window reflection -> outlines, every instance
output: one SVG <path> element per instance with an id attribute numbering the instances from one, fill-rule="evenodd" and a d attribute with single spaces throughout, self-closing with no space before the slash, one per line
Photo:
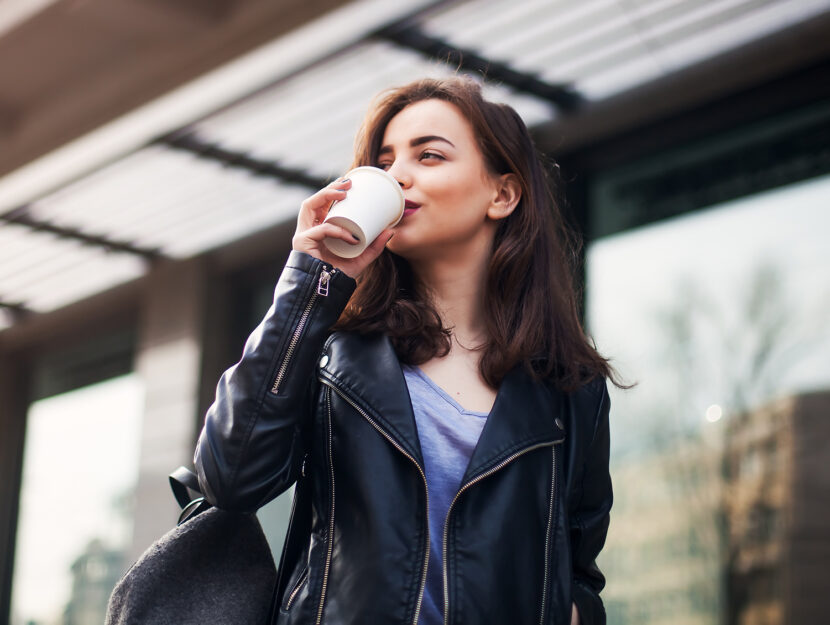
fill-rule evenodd
<path id="1" fill-rule="evenodd" d="M 587 325 L 601 352 L 609 354 L 624 377 L 641 383 L 630 393 L 612 388 L 612 465 L 616 499 L 607 543 L 599 562 L 609 578 L 605 594 L 610 625 L 676 623 L 771 625 L 822 621 L 830 611 L 827 593 L 821 590 L 815 574 L 830 565 L 830 481 L 826 476 L 826 448 L 830 438 L 830 327 L 827 322 L 830 303 L 830 175 L 596 240 L 587 250 Z"/>
<path id="2" fill-rule="evenodd" d="M 141 387 L 136 375 L 127 375 L 32 403 L 28 414 L 12 593 L 11 625 L 83 625 L 103 622 L 108 598 L 116 582 L 126 570 L 125 555 L 132 538 L 132 501 L 137 478 L 142 400 Z"/>

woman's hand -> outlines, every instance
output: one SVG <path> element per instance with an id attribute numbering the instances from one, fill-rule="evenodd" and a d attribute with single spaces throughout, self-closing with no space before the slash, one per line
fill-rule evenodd
<path id="1" fill-rule="evenodd" d="M 333 201 L 345 199 L 347 190 L 351 187 L 351 181 L 347 179 L 338 179 L 302 202 L 295 233 L 292 242 L 293 249 L 304 252 L 336 267 L 351 277 L 356 278 L 372 262 L 378 257 L 393 234 L 393 229 L 386 229 L 370 244 L 362 254 L 354 258 L 348 259 L 334 255 L 326 248 L 322 241 L 328 237 L 341 239 L 350 243 L 355 243 L 355 239 L 348 230 L 330 223 L 323 222 Z"/>

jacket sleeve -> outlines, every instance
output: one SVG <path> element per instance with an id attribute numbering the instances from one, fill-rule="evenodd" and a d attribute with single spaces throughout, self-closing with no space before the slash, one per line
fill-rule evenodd
<path id="1" fill-rule="evenodd" d="M 572 586 L 572 598 L 578 609 L 581 625 L 605 625 L 606 621 L 604 606 L 599 594 L 605 585 L 605 578 L 595 561 L 605 542 L 613 499 L 611 479 L 609 469 L 609 422 L 610 400 L 606 381 L 602 385 L 594 426 L 594 432 L 585 457 L 581 498 L 575 513 L 570 516 L 570 527 L 574 582 Z"/>
<path id="2" fill-rule="evenodd" d="M 217 386 L 215 399 L 208 411 L 195 450 L 194 463 L 201 488 L 207 500 L 218 507 L 230 510 L 253 511 L 285 491 L 296 479 L 303 456 L 303 430 L 311 419 L 311 391 L 314 385 L 316 360 L 333 325 L 345 307 L 356 285 L 352 278 L 304 252 L 292 251 L 276 286 L 273 303 L 263 319 L 247 340 L 240 361 L 222 374 Z"/>

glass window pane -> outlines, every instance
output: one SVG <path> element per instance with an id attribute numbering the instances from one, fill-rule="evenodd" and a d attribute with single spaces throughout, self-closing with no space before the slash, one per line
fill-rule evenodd
<path id="1" fill-rule="evenodd" d="M 28 414 L 12 593 L 12 625 L 66 625 L 103 623 L 107 601 L 114 585 L 126 570 L 125 554 L 132 540 L 132 501 L 137 478 L 143 392 L 138 376 L 131 374 L 37 401 L 31 405 Z"/>
<path id="2" fill-rule="evenodd" d="M 640 382 L 632 392 L 612 389 L 612 467 L 616 497 L 607 544 L 599 563 L 609 577 L 605 593 L 610 625 L 661 623 L 754 623 L 820 622 L 829 606 L 813 572 L 826 569 L 830 544 L 830 482 L 825 476 L 830 400 L 830 262 L 830 176 L 825 176 L 595 240 L 587 249 L 587 323 L 601 353 L 613 357 L 612 363 L 627 381 Z"/>

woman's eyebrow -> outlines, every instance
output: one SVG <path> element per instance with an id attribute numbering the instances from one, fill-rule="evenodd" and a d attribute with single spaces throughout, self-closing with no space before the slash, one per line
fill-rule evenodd
<path id="1" fill-rule="evenodd" d="M 409 143 L 410 147 L 414 147 L 434 141 L 439 141 L 444 142 L 455 148 L 454 144 L 446 138 L 436 135 L 428 135 L 411 139 Z M 393 146 L 387 145 L 380 148 L 378 155 L 389 153 L 393 151 Z"/>

